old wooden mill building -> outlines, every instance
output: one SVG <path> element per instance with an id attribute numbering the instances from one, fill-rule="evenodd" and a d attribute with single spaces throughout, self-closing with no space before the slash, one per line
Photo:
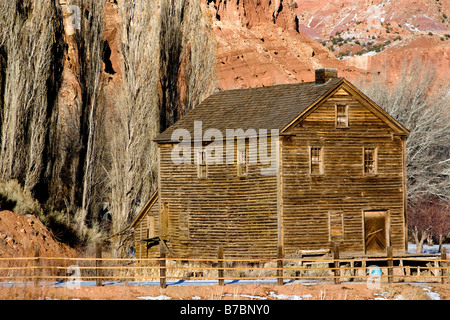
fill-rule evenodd
<path id="1" fill-rule="evenodd" d="M 133 221 L 137 257 L 150 257 L 159 254 L 158 242 L 163 241 L 174 257 L 216 257 L 219 245 L 223 247 L 227 257 L 269 258 L 276 257 L 278 245 L 286 255 L 311 250 L 327 250 L 335 244 L 339 244 L 340 251 L 350 255 L 368 255 L 386 252 L 386 247 L 391 246 L 395 254 L 403 254 L 407 248 L 405 143 L 409 131 L 344 78 L 338 78 L 336 69 L 318 69 L 315 82 L 246 89 L 220 91 L 210 96 L 178 122 L 156 137 L 159 148 L 159 188 Z"/>

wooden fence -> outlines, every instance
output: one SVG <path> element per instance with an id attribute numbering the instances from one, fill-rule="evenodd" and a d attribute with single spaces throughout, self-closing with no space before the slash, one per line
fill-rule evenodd
<path id="1" fill-rule="evenodd" d="M 166 257 L 165 249 L 162 245 L 160 258 L 133 259 L 129 258 L 103 258 L 100 245 L 96 249 L 96 258 L 41 257 L 39 253 L 39 247 L 35 249 L 34 257 L 0 258 L 0 284 L 7 282 L 14 282 L 33 281 L 37 285 L 43 281 L 52 281 L 66 282 L 76 279 L 82 281 L 90 280 L 95 281 L 97 286 L 101 286 L 105 281 L 159 281 L 161 287 L 165 288 L 168 280 L 217 280 L 219 285 L 225 285 L 225 280 L 250 280 L 277 279 L 277 285 L 283 285 L 286 281 L 297 280 L 312 280 L 333 281 L 337 284 L 343 281 L 365 281 L 369 278 L 375 276 L 369 272 L 375 268 L 381 269 L 381 282 L 410 282 L 419 281 L 448 283 L 450 276 L 450 263 L 444 250 L 440 256 L 424 257 L 394 257 L 389 247 L 386 257 L 366 258 L 339 258 L 339 251 L 336 247 L 332 253 L 332 258 L 304 257 L 300 258 L 284 257 L 279 249 L 277 259 L 224 259 L 224 250 L 219 247 L 217 259 L 198 259 L 170 258 Z M 74 274 L 74 269 L 79 270 L 79 274 Z"/>

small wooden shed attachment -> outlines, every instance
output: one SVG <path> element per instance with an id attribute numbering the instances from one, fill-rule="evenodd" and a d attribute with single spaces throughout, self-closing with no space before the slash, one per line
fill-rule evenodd
<path id="1" fill-rule="evenodd" d="M 150 199 L 133 220 L 130 227 L 134 229 L 134 244 L 136 252 L 136 258 L 145 258 L 154 257 L 159 255 L 159 249 L 157 245 L 163 240 L 160 233 L 159 222 L 160 218 L 159 213 L 158 191 L 155 191 Z"/>
<path id="2" fill-rule="evenodd" d="M 159 190 L 134 220 L 136 244 L 159 236 L 167 240 L 167 245 L 176 257 L 215 257 L 219 246 L 231 257 L 276 257 L 279 245 L 285 255 L 309 250 L 324 251 L 339 243 L 340 252 L 350 255 L 371 255 L 386 251 L 389 245 L 396 252 L 403 253 L 407 248 L 406 193 L 406 168 L 405 143 L 409 131 L 344 78 L 337 78 L 337 71 L 332 69 L 316 70 L 317 78 L 314 82 L 235 90 L 220 91 L 210 96 L 182 119 L 156 137 L 159 155 Z M 147 251 L 140 245 L 136 255 L 146 255 Z M 174 161 L 174 156 L 181 155 L 181 161 Z"/>

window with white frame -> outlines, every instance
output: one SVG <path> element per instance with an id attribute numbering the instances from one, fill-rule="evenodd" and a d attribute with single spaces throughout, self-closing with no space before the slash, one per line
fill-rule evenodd
<path id="1" fill-rule="evenodd" d="M 237 154 L 237 161 L 238 175 L 239 177 L 243 177 L 247 176 L 248 172 L 248 150 L 245 148 L 241 148 L 243 149 L 238 149 Z"/>
<path id="2" fill-rule="evenodd" d="M 365 147 L 364 150 L 364 174 L 369 175 L 377 174 L 377 148 L 375 147 Z"/>
<path id="3" fill-rule="evenodd" d="M 206 151 L 201 151 L 197 152 L 197 168 L 198 178 L 207 178 L 207 168 L 206 155 Z"/>
<path id="4" fill-rule="evenodd" d="M 348 127 L 348 106 L 346 105 L 336 105 L 336 127 L 339 128 L 344 128 Z"/>
<path id="5" fill-rule="evenodd" d="M 310 147 L 310 174 L 313 175 L 322 175 L 323 173 L 323 148 L 321 147 Z"/>

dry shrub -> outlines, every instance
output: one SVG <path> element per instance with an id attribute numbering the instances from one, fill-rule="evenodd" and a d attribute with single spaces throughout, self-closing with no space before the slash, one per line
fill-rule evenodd
<path id="1" fill-rule="evenodd" d="M 10 180 L 6 181 L 0 181 L 0 195 L 2 199 L 0 201 L 0 205 L 1 209 L 6 209 L 14 212 L 20 214 L 32 214 L 41 217 L 43 213 L 42 209 L 38 201 L 31 196 L 31 192 L 23 188 L 22 187 L 17 180 Z"/>

